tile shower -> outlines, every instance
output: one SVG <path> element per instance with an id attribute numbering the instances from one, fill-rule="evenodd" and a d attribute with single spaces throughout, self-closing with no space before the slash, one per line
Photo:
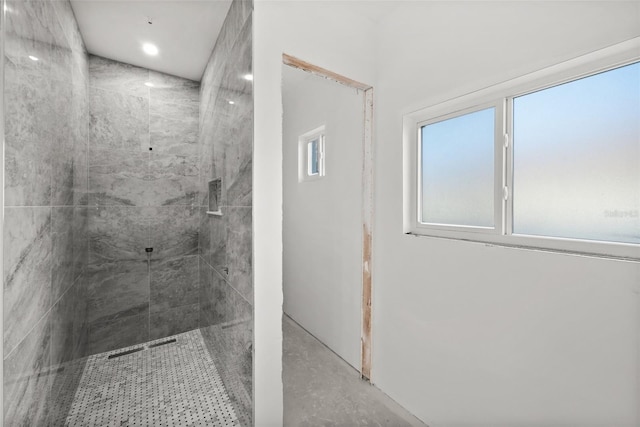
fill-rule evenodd
<path id="1" fill-rule="evenodd" d="M 5 158 L 3 249 L 4 305 L 4 418 L 6 425 L 66 425 L 78 387 L 89 379 L 93 364 L 87 364 L 88 358 L 154 340 L 197 331 L 220 376 L 239 425 L 251 425 L 253 314 L 251 172 L 253 120 L 252 83 L 241 76 L 251 73 L 251 1 L 234 0 L 200 83 L 88 54 L 68 1 L 49 0 L 29 1 L 5 0 L 2 25 Z M 208 214 L 209 181 L 220 179 L 219 215 Z"/>

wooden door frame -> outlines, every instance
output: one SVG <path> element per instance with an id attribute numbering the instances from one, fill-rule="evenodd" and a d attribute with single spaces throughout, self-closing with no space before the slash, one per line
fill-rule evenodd
<path id="1" fill-rule="evenodd" d="M 287 65 L 362 91 L 364 96 L 364 128 L 362 149 L 363 153 L 362 178 L 362 290 L 361 345 L 361 367 L 360 372 L 363 379 L 370 380 L 371 376 L 372 352 L 372 255 L 373 196 L 373 87 L 312 64 L 290 55 L 283 53 L 283 64 Z"/>

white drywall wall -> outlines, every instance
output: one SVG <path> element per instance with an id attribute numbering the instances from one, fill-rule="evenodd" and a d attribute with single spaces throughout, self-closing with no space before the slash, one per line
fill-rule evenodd
<path id="1" fill-rule="evenodd" d="M 281 88 L 282 54 L 287 53 L 364 83 L 374 81 L 373 23 L 367 19 L 357 17 L 341 9 L 342 5 L 331 2 L 300 2 L 255 0 L 253 20 L 254 30 L 253 58 L 254 76 L 254 154 L 253 171 L 255 322 L 254 381 L 255 426 L 282 426 L 282 381 L 281 376 L 282 332 L 281 326 L 282 306 L 282 103 Z"/>
<path id="2" fill-rule="evenodd" d="M 338 83 L 285 65 L 283 71 L 283 186 L 284 190 L 283 265 L 284 312 L 355 368 L 360 370 L 361 302 L 362 290 L 362 185 L 364 93 Z M 299 182 L 299 137 L 321 126 L 325 126 L 325 177 Z"/>
<path id="3" fill-rule="evenodd" d="M 640 35 L 640 2 L 473 2 L 406 2 L 381 22 L 377 40 L 376 119 L 373 332 L 373 381 L 385 392 L 431 426 L 640 426 L 640 264 L 636 263 L 403 235 L 403 181 L 402 114 L 425 107 Z"/>

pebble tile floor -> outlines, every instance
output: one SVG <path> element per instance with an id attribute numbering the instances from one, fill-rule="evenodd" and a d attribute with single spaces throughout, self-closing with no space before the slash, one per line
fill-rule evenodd
<path id="1" fill-rule="evenodd" d="M 239 426 L 240 424 L 216 367 L 206 347 L 199 329 L 181 334 L 130 347 L 94 355 L 89 357 L 68 415 L 65 425 L 72 426 Z M 144 350 L 116 357 L 108 357 L 139 348 Z"/>

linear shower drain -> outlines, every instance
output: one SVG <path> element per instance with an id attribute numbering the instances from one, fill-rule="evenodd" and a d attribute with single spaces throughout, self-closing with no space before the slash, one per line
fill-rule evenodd
<path id="1" fill-rule="evenodd" d="M 109 355 L 107 359 L 112 359 L 145 350 L 173 343 L 177 342 L 176 338 L 165 341 L 145 344 L 143 346 L 113 354 Z"/>
<path id="2" fill-rule="evenodd" d="M 129 347 L 90 356 L 86 362 L 70 408 L 66 413 L 66 420 L 55 425 L 71 427 L 108 426 L 192 427 L 196 426 L 219 427 L 241 427 L 241 424 L 219 372 L 207 348 L 200 330 L 196 330 Z M 131 350 L 139 350 L 125 357 L 108 359 L 109 354 L 115 356 Z M 152 348 L 148 348 L 157 343 L 162 345 Z"/>
<path id="3" fill-rule="evenodd" d="M 108 356 L 108 359 L 111 359 L 134 353 L 144 350 L 144 347 L 140 347 L 138 348 L 137 348 L 125 351 L 118 353 L 112 354 Z"/>
<path id="4" fill-rule="evenodd" d="M 148 348 L 154 348 L 160 346 L 169 344 L 174 343 L 178 340 L 175 339 L 171 339 L 171 340 L 150 344 L 149 343 Z"/>

